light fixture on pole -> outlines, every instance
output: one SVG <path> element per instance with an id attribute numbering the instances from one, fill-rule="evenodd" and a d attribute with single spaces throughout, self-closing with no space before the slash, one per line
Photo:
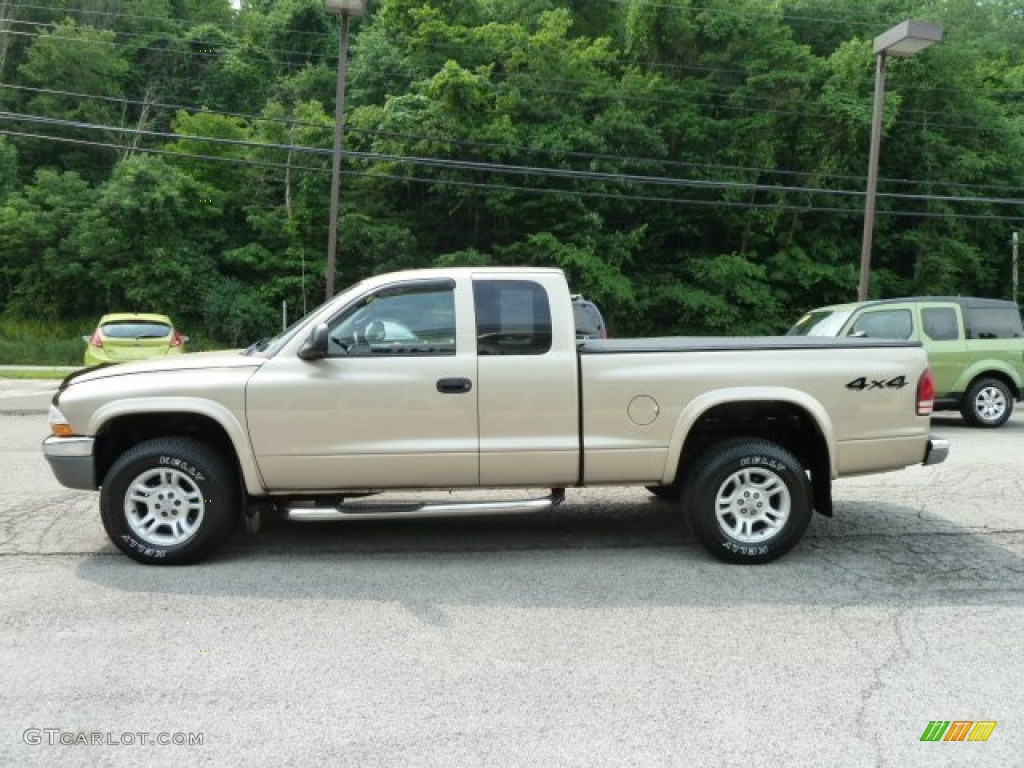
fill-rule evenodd
<path id="1" fill-rule="evenodd" d="M 365 14 L 366 6 L 365 0 L 323 0 L 324 9 L 329 13 L 341 16 L 341 26 L 337 72 L 335 123 L 332 165 L 331 200 L 326 276 L 326 298 L 330 299 L 334 293 L 337 257 L 342 151 L 345 110 L 345 93 L 347 70 L 349 27 L 349 16 Z"/>
<path id="2" fill-rule="evenodd" d="M 933 44 L 942 40 L 943 28 L 932 23 L 907 20 L 874 38 L 874 52 L 876 56 L 876 73 L 870 148 L 858 290 L 858 301 L 865 301 L 868 295 L 876 195 L 878 178 L 878 168 L 885 89 L 886 60 L 888 56 L 911 56 Z"/>

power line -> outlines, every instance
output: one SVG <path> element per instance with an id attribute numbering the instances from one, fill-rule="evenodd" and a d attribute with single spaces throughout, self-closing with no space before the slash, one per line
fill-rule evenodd
<path id="1" fill-rule="evenodd" d="M 676 180 L 659 177 L 618 177 L 611 175 L 576 172 L 546 173 L 544 169 L 438 160 L 430 158 L 414 158 L 366 153 L 345 153 L 355 159 L 373 162 L 387 161 L 461 170 L 484 170 L 489 172 L 547 176 L 588 181 L 622 181 L 659 186 L 726 191 L 737 189 L 756 192 L 816 194 L 820 193 L 860 196 L 860 192 L 803 188 L 781 188 L 764 185 L 731 185 L 724 183 L 703 184 L 696 180 Z M 697 205 L 721 205 L 725 207 L 764 208 L 792 211 L 836 212 L 850 213 L 852 209 L 778 203 L 745 203 L 725 201 L 671 198 L 661 196 L 606 193 L 499 184 L 352 171 L 348 175 L 423 183 L 509 191 L 554 193 L 640 202 L 684 202 Z M 880 194 L 879 197 L 937 202 L 986 203 L 993 204 L 1022 204 L 1024 200 L 1007 200 L 911 195 Z M 241 159 L 189 153 L 176 153 L 170 150 L 153 150 L 157 153 L 195 159 L 219 160 L 270 167 L 287 168 L 288 164 L 251 162 Z M 92 142 L 35 134 L 27 134 L 5 130 L 0 133 L 113 148 L 125 151 L 125 146 L 110 143 Z M 271 145 L 272 148 L 326 155 L 331 150 L 285 145 Z M 921 212 L 887 211 L 887 215 L 944 218 L 949 214 Z M 198 137 L 177 137 L 206 142 L 264 146 L 250 142 Z M 958 214 L 954 218 L 1016 220 L 1024 217 Z M 38 121 L 48 124 L 72 123 L 45 118 Z M 148 148 L 136 147 L 133 151 L 148 152 Z M 137 133 L 131 129 L 120 129 L 128 133 Z M 306 166 L 305 170 L 319 170 Z"/>
<path id="2" fill-rule="evenodd" d="M 863 14 L 856 18 L 839 16 L 815 16 L 766 12 L 761 13 L 672 3 L 638 2 L 634 0 L 602 0 L 607 3 L 623 5 L 632 2 L 635 6 L 712 14 L 728 15 L 740 18 L 775 18 L 780 20 L 807 21 L 831 25 L 841 25 L 845 28 L 859 25 L 876 29 L 890 26 L 893 20 L 887 16 L 873 21 L 864 20 Z M 112 11 L 102 12 L 26 3 L 8 3 L 15 8 L 26 8 L 51 11 L 68 19 L 75 14 L 82 16 L 94 15 L 98 16 L 147 20 L 179 26 L 194 26 L 211 23 L 206 21 L 173 17 L 150 16 Z M 760 70 L 745 70 L 670 64 L 644 64 L 646 68 L 675 70 L 700 71 L 711 73 L 736 74 L 770 73 L 774 71 L 770 66 Z M 492 47 L 451 42 L 437 43 L 418 41 L 418 46 L 448 50 L 471 50 L 494 52 Z M 292 36 L 309 36 L 334 41 L 334 29 L 326 33 L 279 26 L 275 31 Z M 929 87 L 921 90 L 929 92 L 954 92 L 953 88 Z M 235 15 L 236 20 L 247 15 L 267 15 L 245 9 Z M 302 55 L 309 53 L 301 51 L 280 51 Z M 117 31 L 118 34 L 130 35 L 134 33 Z M 253 47 L 254 50 L 275 50 Z"/>
<path id="3" fill-rule="evenodd" d="M 823 174 L 812 171 L 792 171 L 744 166 L 731 166 L 720 164 L 691 163 L 667 159 L 645 158 L 597 153 L 543 149 L 490 142 L 481 142 L 415 134 L 348 128 L 349 133 L 410 139 L 420 141 L 444 143 L 453 145 L 515 151 L 521 153 L 544 154 L 561 157 L 570 157 L 587 160 L 604 160 L 628 164 L 694 168 L 718 171 L 730 171 L 853 181 L 863 183 L 863 176 L 837 174 Z M 310 127 L 320 130 L 330 130 L 330 125 L 280 118 L 272 118 L 246 113 L 210 110 L 193 106 L 172 104 L 58 90 L 0 83 L 0 88 L 29 92 L 98 100 L 122 104 L 130 104 L 167 109 L 178 109 L 240 118 L 248 120 L 271 122 L 292 126 Z M 940 184 L 946 187 L 965 189 L 1019 189 L 1015 185 L 973 184 L 927 180 L 882 179 L 887 183 L 893 184 L 928 185 Z"/>
<path id="4" fill-rule="evenodd" d="M 678 107 L 683 104 L 695 105 L 691 102 L 635 96 L 614 92 L 585 92 L 591 87 L 599 84 L 587 81 L 563 80 L 567 84 L 580 86 L 575 88 L 549 88 L 515 85 L 520 92 L 633 104 Z M 711 87 L 707 89 L 681 91 L 681 95 L 689 95 L 702 99 L 695 104 L 711 111 L 721 111 L 762 116 L 792 117 L 819 120 L 833 118 L 828 112 L 785 109 L 769 109 L 714 101 L 711 94 L 732 95 L 737 91 Z M 976 120 L 970 123 L 954 123 L 939 121 L 927 121 L 901 120 L 904 127 L 939 128 L 969 131 L 992 130 L 987 123 Z M 249 46 L 249 51 L 292 54 L 306 58 L 305 63 L 278 61 L 274 64 L 289 69 L 303 68 L 310 63 L 326 65 L 330 56 L 301 51 L 283 51 Z M 117 42 L 12 31 L 8 34 L 30 37 L 43 37 L 75 43 L 119 46 Z M 218 60 L 222 54 L 214 52 L 180 51 L 149 46 L 134 46 L 134 50 L 144 50 Z M 747 102 L 761 102 L 767 104 L 793 104 L 794 100 L 746 94 L 743 99 Z M 905 110 L 907 115 L 950 117 L 946 111 Z M 517 73 L 491 73 L 491 78 L 511 82 L 512 78 L 523 76 Z M 437 71 L 412 71 L 408 74 L 430 77 Z"/>
<path id="5" fill-rule="evenodd" d="M 712 15 L 716 14 L 741 18 L 772 19 L 818 22 L 828 24 L 842 24 L 846 26 L 855 26 L 872 27 L 876 22 L 861 19 L 829 17 L 817 17 L 791 14 L 775 13 L 768 11 L 761 13 L 725 9 L 694 5 L 682 5 L 675 3 L 638 0 L 605 0 L 611 4 L 626 5 L 632 5 L 636 7 L 669 10 L 691 13 L 702 13 Z"/>
<path id="6" fill-rule="evenodd" d="M 642 7 L 673 10 L 685 12 L 699 12 L 711 15 L 717 14 L 741 18 L 763 19 L 768 18 L 835 25 L 872 27 L 885 25 L 891 27 L 892 19 L 887 17 L 871 20 L 865 18 L 863 14 L 857 17 L 845 16 L 816 16 L 765 12 L 761 13 L 755 12 L 662 2 L 641 2 L 637 0 L 602 0 L 608 5 L 623 5 L 632 4 L 637 7 Z M 121 12 L 107 11 L 103 12 L 90 12 L 94 15 L 162 22 L 183 25 L 201 23 L 196 20 L 177 17 L 151 16 Z M 58 6 L 13 2 L 14 7 L 52 11 L 56 13 L 86 15 L 91 13 L 85 9 L 69 9 Z M 291 28 L 284 28 L 288 33 L 314 35 L 318 33 Z M 236 13 L 236 19 L 248 14 L 263 15 L 248 9 L 243 9 Z"/>
<path id="7" fill-rule="evenodd" d="M 175 17 L 151 16 L 111 11 L 89 11 L 85 9 L 73 9 L 55 6 L 13 2 L 9 4 L 15 8 L 22 8 L 49 11 L 69 17 L 75 14 L 82 16 L 92 15 L 160 22 L 179 26 L 192 26 L 211 23 L 207 21 L 194 19 L 186 19 Z M 322 33 L 283 27 L 278 30 L 293 35 L 304 35 L 322 37 Z M 250 10 L 244 13 L 257 15 Z M 235 19 L 240 16 L 236 13 Z"/>
<path id="8" fill-rule="evenodd" d="M 49 39 L 91 45 L 106 45 L 119 48 L 122 44 L 115 41 L 99 40 L 90 40 L 57 35 L 7 30 L 4 34 L 22 37 L 35 38 L 45 37 Z M 321 56 L 308 52 L 295 52 L 300 55 L 309 57 L 307 62 L 291 62 L 280 60 L 273 62 L 276 67 L 292 70 L 303 69 L 310 63 L 325 64 L 334 57 L 327 55 Z M 131 51 L 149 51 L 161 53 L 171 53 L 196 57 L 213 58 L 219 58 L 221 54 L 217 53 L 190 51 L 175 51 L 169 48 L 160 48 L 151 46 L 131 45 Z M 253 46 L 250 50 L 260 50 Z"/>
<path id="9" fill-rule="evenodd" d="M 316 58 L 320 61 L 327 61 L 330 56 L 309 51 L 270 48 L 248 45 L 245 50 L 266 53 L 281 54 Z M 105 41 L 99 40 L 89 41 L 78 38 L 61 37 L 51 33 L 27 33 L 21 33 L 29 36 L 40 37 L 86 43 L 86 42 L 107 43 L 118 46 L 123 44 L 116 41 Z M 152 40 L 156 32 L 129 32 L 117 30 L 95 30 L 99 32 L 108 31 L 120 38 L 140 38 Z M 26 26 L 56 30 L 57 26 L 51 22 L 36 22 L 13 19 L 0 19 L 0 23 L 5 22 Z M 218 51 L 181 51 L 191 56 L 219 58 L 222 53 Z M 179 37 L 178 41 L 187 45 L 208 45 L 215 48 L 214 43 L 198 39 Z M 169 50 L 138 47 L 132 46 L 137 50 Z M 96 29 L 89 27 L 76 27 L 76 29 Z"/>
<path id="10" fill-rule="evenodd" d="M 743 182 L 670 177 L 574 170 L 540 166 L 528 166 L 475 161 L 401 155 L 346 150 L 343 155 L 351 159 L 377 162 L 386 161 L 419 166 L 520 175 L 528 175 L 594 182 L 768 193 L 862 197 L 864 193 L 860 190 L 821 188 Z M 153 137 L 181 142 L 185 141 L 326 156 L 332 154 L 330 149 L 291 144 L 199 136 L 104 125 L 42 116 L 0 111 L 0 118 L 16 121 L 45 124 L 71 128 Z M 1024 205 L 1024 198 L 1005 198 L 883 192 L 877 195 L 883 198 L 999 205 Z"/>
<path id="11" fill-rule="evenodd" d="M 861 196 L 861 191 L 823 189 L 718 181 L 569 170 L 536 166 L 526 166 L 439 158 L 417 157 L 371 152 L 346 151 L 343 156 L 355 160 L 384 161 L 431 167 L 569 179 L 574 180 L 684 187 L 719 190 Z M 73 128 L 153 137 L 177 141 L 189 141 L 239 147 L 288 151 L 326 156 L 331 154 L 331 149 L 269 142 L 257 142 L 216 137 L 205 137 L 115 126 L 106 126 L 85 122 L 0 111 L 0 118 L 17 121 Z"/>
<path id="12" fill-rule="evenodd" d="M 628 194 L 617 194 L 464 181 L 449 179 L 428 178 L 404 175 L 343 170 L 344 175 L 349 176 L 445 187 L 467 188 L 580 198 L 605 199 L 626 202 L 643 202 L 760 210 L 773 210 L 809 213 L 834 213 L 859 216 L 862 212 L 858 209 L 853 209 L 777 203 L 749 203 L 730 201 Z M 219 156 L 198 155 L 149 148 L 137 147 L 132 152 L 172 156 L 192 160 L 198 159 L 243 165 L 284 168 L 290 167 L 282 163 L 269 163 Z M 987 214 L 945 214 L 925 212 L 879 211 L 876 215 L 901 217 L 1009 221 L 1023 220 L 1024 216 L 1018 217 Z M 4 135 L 123 150 L 122 146 L 110 143 L 81 140 L 0 129 L 0 135 Z M 331 169 L 291 165 L 293 170 L 329 173 Z"/>

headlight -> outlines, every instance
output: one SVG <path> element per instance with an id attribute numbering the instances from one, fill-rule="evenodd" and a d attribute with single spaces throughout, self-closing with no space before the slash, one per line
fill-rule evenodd
<path id="1" fill-rule="evenodd" d="M 75 434 L 73 429 L 57 406 L 51 404 L 48 413 L 48 419 L 52 434 L 59 437 L 67 437 Z"/>

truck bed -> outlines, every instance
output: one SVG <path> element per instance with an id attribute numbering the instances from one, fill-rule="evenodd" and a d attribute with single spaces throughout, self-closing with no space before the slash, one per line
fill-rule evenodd
<path id="1" fill-rule="evenodd" d="M 577 344 L 580 354 L 604 354 L 723 351 L 766 350 L 848 349 L 920 347 L 921 343 L 914 341 L 890 340 L 881 339 L 779 336 L 758 336 L 754 337 L 660 337 L 613 339 L 586 339 Z"/>

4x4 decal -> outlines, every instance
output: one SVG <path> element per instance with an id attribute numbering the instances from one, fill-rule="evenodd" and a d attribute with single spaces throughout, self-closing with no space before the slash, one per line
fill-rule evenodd
<path id="1" fill-rule="evenodd" d="M 887 380 L 875 380 L 862 377 L 856 379 L 850 382 L 845 385 L 847 389 L 859 391 L 878 389 L 901 389 L 907 385 L 907 381 L 905 376 L 900 376 Z"/>

